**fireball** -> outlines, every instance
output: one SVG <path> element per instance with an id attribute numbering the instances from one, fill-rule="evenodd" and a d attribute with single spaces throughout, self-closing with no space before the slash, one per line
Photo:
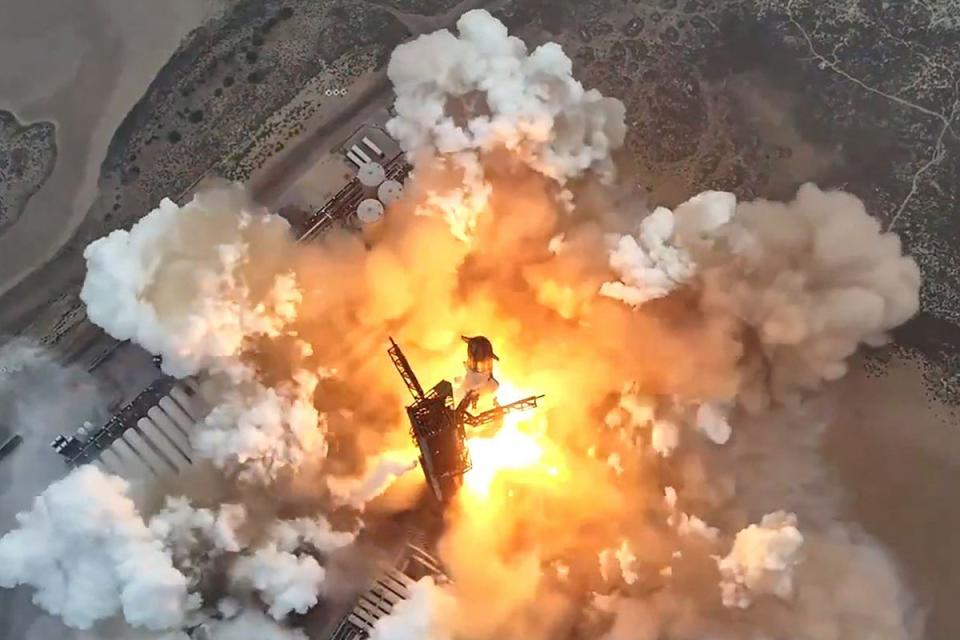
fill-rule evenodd
<path id="1" fill-rule="evenodd" d="M 464 488 L 476 497 L 488 497 L 496 479 L 508 475 L 516 481 L 528 481 L 535 476 L 544 477 L 558 475 L 557 466 L 546 464 L 547 434 L 547 422 L 540 407 L 506 414 L 499 430 L 491 436 L 476 436 L 468 438 L 467 445 L 472 461 L 472 468 L 465 474 Z M 498 389 L 496 399 L 499 404 L 505 404 L 536 393 L 519 389 L 509 382 L 503 381 Z"/>

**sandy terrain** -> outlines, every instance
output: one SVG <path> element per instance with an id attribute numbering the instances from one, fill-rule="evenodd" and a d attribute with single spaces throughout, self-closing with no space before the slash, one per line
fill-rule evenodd
<path id="1" fill-rule="evenodd" d="M 8 109 L 27 122 L 42 120 L 55 122 L 60 153 L 55 167 L 44 188 L 32 198 L 20 220 L 0 236 L 0 293 L 12 287 L 33 269 L 47 260 L 71 236 L 93 201 L 100 167 L 114 131 L 183 38 L 215 10 L 219 3 L 213 0 L 171 0 L 158 3 L 147 0 L 82 0 L 73 2 L 1 0 L 0 11 L 4 17 L 0 24 L 0 108 Z"/>
<path id="2" fill-rule="evenodd" d="M 303 132 L 296 127 L 316 112 L 351 109 L 366 91 L 361 87 L 347 96 L 296 104 L 296 110 L 281 113 L 312 82 L 348 89 L 385 61 L 387 53 L 409 32 L 388 10 L 373 6 L 351 12 L 349 2 L 328 3 L 234 0 L 215 21 L 188 36 L 152 79 L 143 78 L 148 86 L 116 128 L 105 153 L 84 169 L 99 174 L 92 200 L 65 202 L 64 198 L 79 186 L 80 168 L 68 173 L 61 162 L 32 204 L 56 221 L 79 222 L 69 240 L 49 260 L 13 287 L 0 287 L 0 332 L 27 334 L 51 346 L 84 322 L 77 295 L 83 272 L 82 250 L 90 240 L 119 227 L 127 227 L 165 197 L 181 197 L 198 181 L 212 174 L 243 178 L 283 148 L 283 140 Z M 42 234 L 32 235 L 24 224 L 22 232 L 30 236 L 4 264 L 24 275 L 23 265 L 33 264 Z M 81 141 L 59 141 L 61 147 L 82 148 Z M 149 22 L 148 16 L 125 15 L 129 20 Z M 111 77 L 110 69 L 101 68 L 97 76 Z M 57 183 L 58 176 L 74 181 L 65 186 Z M 15 245 L 17 228 L 8 234 Z M 331 130 L 312 131 L 327 136 Z M 332 24 L 344 26 L 332 31 Z"/>

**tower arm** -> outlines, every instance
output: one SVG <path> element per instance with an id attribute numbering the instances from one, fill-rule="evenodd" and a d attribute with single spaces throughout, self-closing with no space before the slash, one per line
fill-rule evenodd
<path id="1" fill-rule="evenodd" d="M 463 419 L 466 424 L 474 427 L 483 426 L 500 418 L 508 413 L 535 408 L 538 400 L 545 396 L 539 395 L 525 398 L 505 405 L 499 406 L 476 415 L 474 415 L 464 412 Z"/>
<path id="2" fill-rule="evenodd" d="M 391 336 L 390 340 L 391 346 L 388 350 L 389 355 L 400 375 L 414 399 L 417 400 L 424 398 L 424 391 L 409 363 L 399 346 Z"/>

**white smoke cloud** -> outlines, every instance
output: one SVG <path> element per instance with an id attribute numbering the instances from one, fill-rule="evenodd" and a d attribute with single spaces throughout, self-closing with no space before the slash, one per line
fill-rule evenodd
<path id="1" fill-rule="evenodd" d="M 652 423 L 651 432 L 651 446 L 658 454 L 664 457 L 670 456 L 679 444 L 680 434 L 679 428 L 674 422 L 664 419 L 657 419 Z"/>
<path id="2" fill-rule="evenodd" d="M 758 595 L 770 594 L 783 599 L 791 598 L 794 588 L 794 568 L 800 561 L 800 551 L 804 538 L 796 526 L 797 520 L 794 514 L 780 511 L 764 515 L 759 524 L 752 524 L 738 533 L 730 553 L 717 561 L 721 576 L 721 591 L 723 604 L 728 607 L 747 608 Z"/>
<path id="3" fill-rule="evenodd" d="M 165 508 L 150 519 L 150 530 L 171 552 L 178 567 L 191 577 L 191 586 L 195 586 L 203 576 L 217 571 L 214 561 L 226 554 L 228 571 L 231 578 L 230 597 L 220 600 L 219 610 L 231 615 L 241 607 L 233 598 L 252 591 L 266 604 L 270 616 L 280 621 L 290 612 L 304 613 L 316 604 L 322 592 L 326 571 L 319 560 L 324 556 L 353 542 L 355 533 L 334 531 L 329 522 L 321 516 L 288 520 L 272 520 L 264 527 L 260 517 L 249 517 L 246 508 L 238 504 L 222 504 L 217 509 L 197 508 L 184 498 L 168 498 Z"/>
<path id="4" fill-rule="evenodd" d="M 335 502 L 341 505 L 349 505 L 358 510 L 363 511 L 366 504 L 383 494 L 399 477 L 416 468 L 419 463 L 418 450 L 386 452 L 367 462 L 367 469 L 361 477 L 346 477 L 328 476 L 325 480 Z"/>
<path id="5" fill-rule="evenodd" d="M 324 435 L 325 418 L 316 411 L 312 399 L 319 378 L 308 370 L 298 370 L 291 381 L 281 381 L 271 388 L 254 380 L 227 387 L 212 410 L 203 421 L 202 427 L 191 435 L 191 442 L 196 451 L 222 468 L 238 471 L 239 477 L 265 482 L 274 477 L 284 468 L 297 468 L 310 458 L 321 461 L 326 455 L 327 445 Z"/>
<path id="6" fill-rule="evenodd" d="M 246 522 L 246 510 L 242 504 L 223 504 L 215 511 L 210 509 L 193 507 L 186 497 L 168 497 L 162 510 L 150 518 L 149 526 L 151 533 L 176 552 L 195 548 L 201 539 L 211 540 L 213 548 L 230 552 L 240 551 L 242 545 L 238 530 Z"/>
<path id="7" fill-rule="evenodd" d="M 609 582 L 612 578 L 610 567 L 615 566 L 624 583 L 631 585 L 636 584 L 640 577 L 637 571 L 637 557 L 631 548 L 629 542 L 623 539 L 618 547 L 604 549 L 599 552 L 598 556 L 600 575 L 605 582 Z"/>
<path id="8" fill-rule="evenodd" d="M 269 614 L 278 621 L 291 612 L 305 613 L 309 608 L 316 604 L 325 575 L 325 570 L 313 556 L 283 552 L 271 545 L 257 550 L 253 555 L 239 559 L 233 569 L 234 580 L 249 582 L 261 596 L 269 607 Z"/>
<path id="9" fill-rule="evenodd" d="M 289 520 L 279 520 L 273 523 L 268 532 L 268 543 L 274 545 L 281 551 L 292 552 L 304 545 L 323 554 L 327 554 L 352 543 L 355 538 L 354 532 L 335 531 L 324 517 L 320 516 L 312 518 L 300 518 Z"/>
<path id="10" fill-rule="evenodd" d="M 732 428 L 728 420 L 727 413 L 729 409 L 717 402 L 703 403 L 696 409 L 695 423 L 697 428 L 716 444 L 726 444 L 732 434 Z"/>
<path id="11" fill-rule="evenodd" d="M 164 507 L 150 518 L 148 525 L 151 535 L 161 543 L 170 555 L 176 568 L 188 577 L 190 590 L 197 588 L 205 572 L 209 571 L 217 559 L 227 553 L 237 553 L 249 543 L 241 535 L 240 530 L 246 524 L 247 516 L 245 507 L 240 504 L 223 504 L 215 509 L 194 507 L 186 497 L 167 497 Z"/>
<path id="12" fill-rule="evenodd" d="M 609 263 L 620 279 L 603 284 L 600 293 L 635 306 L 669 293 L 685 283 L 698 288 L 705 312 L 728 314 L 751 330 L 760 343 L 760 380 L 746 379 L 743 401 L 751 402 L 750 394 L 766 391 L 776 399 L 787 398 L 796 391 L 816 387 L 822 380 L 834 380 L 846 373 L 846 361 L 861 344 L 881 345 L 888 331 L 910 318 L 919 308 L 920 273 L 914 261 L 902 254 L 898 236 L 885 232 L 854 195 L 838 191 L 822 191 L 813 184 L 802 185 L 793 201 L 787 204 L 762 200 L 737 204 L 732 194 L 710 191 L 694 197 L 672 212 L 661 207 L 641 222 L 639 235 L 616 238 Z M 763 391 L 749 386 L 759 384 L 769 387 Z"/>
<path id="13" fill-rule="evenodd" d="M 38 346 L 24 340 L 14 340 L 9 343 L 5 344 L 0 352 L 0 377 L 7 379 L 38 365 L 45 361 L 43 350 Z"/>
<path id="14" fill-rule="evenodd" d="M 716 401 L 702 403 L 686 402 L 679 398 L 657 398 L 641 393 L 635 383 L 624 385 L 617 399 L 617 405 L 606 413 L 603 423 L 609 428 L 617 431 L 621 442 L 628 448 L 636 448 L 643 437 L 649 437 L 650 448 L 662 457 L 671 457 L 680 445 L 683 430 L 699 432 L 715 444 L 725 444 L 733 433 L 727 417 L 730 408 L 724 403 Z M 607 460 L 618 474 L 622 474 L 622 464 L 624 457 L 619 454 L 612 454 Z"/>
<path id="15" fill-rule="evenodd" d="M 251 554 L 242 556 L 233 566 L 231 573 L 234 582 L 250 584 L 269 607 L 268 612 L 274 619 L 281 620 L 290 612 L 304 613 L 316 604 L 322 592 L 326 571 L 317 559 L 310 552 L 326 554 L 353 542 L 355 535 L 349 532 L 335 532 L 324 518 L 304 518 L 288 521 L 277 521 L 269 528 L 267 538 Z"/>
<path id="16" fill-rule="evenodd" d="M 396 47 L 387 68 L 397 96 L 395 103 L 396 116 L 387 124 L 389 131 L 413 157 L 424 153 L 449 155 L 465 151 L 490 151 L 503 145 L 541 173 L 561 182 L 592 168 L 606 175 L 612 171 L 611 151 L 622 145 L 625 133 L 623 104 L 618 100 L 604 97 L 595 90 L 586 90 L 572 75 L 572 62 L 556 43 L 547 43 L 528 53 L 523 41 L 509 35 L 506 27 L 484 10 L 470 10 L 457 21 L 458 36 L 442 29 Z"/>
<path id="17" fill-rule="evenodd" d="M 177 626 L 194 603 L 188 598 L 186 577 L 174 568 L 170 557 L 151 535 L 128 494 L 128 484 L 121 478 L 105 474 L 93 466 L 82 466 L 48 487 L 35 501 L 31 510 L 18 515 L 19 527 L 0 538 L 0 585 L 8 588 L 23 584 L 35 588 L 34 602 L 51 613 L 61 616 L 67 625 L 81 629 L 88 629 L 96 622 L 121 612 L 130 624 L 157 630 Z"/>
<path id="18" fill-rule="evenodd" d="M 37 496 L 32 510 L 18 514 L 19 527 L 0 538 L 0 586 L 11 588 L 24 583 L 35 588 L 34 602 L 76 629 L 86 629 L 119 613 L 130 626 L 167 631 L 208 618 L 210 612 L 201 608 L 200 589 L 211 576 L 226 570 L 232 578 L 221 605 L 252 592 L 265 604 L 270 615 L 279 620 L 292 611 L 303 613 L 315 604 L 322 592 L 326 568 L 320 563 L 331 553 L 354 542 L 355 532 L 335 531 L 323 516 L 283 520 L 252 514 L 242 504 L 226 503 L 213 508 L 196 507 L 184 497 L 168 497 L 164 506 L 146 524 L 128 494 L 129 484 L 90 465 L 78 468 Z M 237 627 L 227 623 L 210 623 L 224 634 Z M 221 612 L 234 613 L 239 607 L 222 607 Z"/>
<path id="19" fill-rule="evenodd" d="M 699 517 L 685 512 L 678 508 L 678 495 L 675 488 L 668 486 L 664 490 L 664 500 L 670 512 L 667 519 L 667 524 L 675 529 L 679 535 L 684 536 L 694 535 L 711 542 L 716 540 L 719 535 L 719 530 L 709 525 Z"/>
<path id="20" fill-rule="evenodd" d="M 116 230 L 86 247 L 87 273 L 80 296 L 86 306 L 89 319 L 119 340 L 131 340 L 163 358 L 163 370 L 180 378 L 232 362 L 253 335 L 277 336 L 293 317 L 300 295 L 291 272 L 283 267 L 283 246 L 289 241 L 289 226 L 283 218 L 264 214 L 249 203 L 240 187 L 200 193 L 181 208 L 167 198 L 128 230 Z"/>
<path id="21" fill-rule="evenodd" d="M 288 520 L 271 520 L 265 527 L 261 517 L 250 517 L 243 505 L 226 503 L 214 509 L 194 507 L 186 498 L 167 498 L 164 508 L 150 519 L 149 530 L 171 553 L 177 567 L 191 578 L 191 587 L 196 586 L 202 576 L 216 569 L 212 563 L 218 558 L 228 554 L 227 564 L 237 596 L 252 588 L 266 604 L 270 615 L 279 621 L 293 611 L 304 613 L 318 601 L 326 573 L 318 558 L 353 543 L 355 533 L 334 530 L 326 519 L 321 516 Z M 221 609 L 233 600 L 221 600 Z"/>
<path id="22" fill-rule="evenodd" d="M 283 626 L 258 611 L 248 609 L 241 612 L 235 617 L 225 620 L 208 622 L 203 625 L 209 640 L 307 640 L 306 634 L 301 630 Z"/>
<path id="23" fill-rule="evenodd" d="M 641 221 L 637 236 L 627 235 L 621 236 L 611 235 L 608 240 L 610 244 L 610 266 L 619 276 L 619 280 L 602 283 L 600 290 L 601 295 L 621 300 L 633 306 L 638 306 L 647 301 L 665 296 L 690 279 L 694 272 L 694 266 L 690 257 L 685 251 L 670 244 L 674 233 L 674 216 L 667 208 L 659 207 Z"/>
<path id="24" fill-rule="evenodd" d="M 386 70 L 396 92 L 395 115 L 386 126 L 410 157 L 424 163 L 424 157 L 442 156 L 462 173 L 463 189 L 431 194 L 428 206 L 444 212 L 458 236 L 466 237 L 490 192 L 483 179 L 484 169 L 478 155 L 507 149 L 511 157 L 561 184 L 590 170 L 605 179 L 613 175 L 612 151 L 623 145 L 625 106 L 618 100 L 602 96 L 596 89 L 587 90 L 572 76 L 572 62 L 556 43 L 547 43 L 530 52 L 521 40 L 508 34 L 507 27 L 482 9 L 464 13 L 457 22 L 458 35 L 442 29 L 396 47 Z"/>
<path id="25" fill-rule="evenodd" d="M 734 214 L 737 199 L 730 193 L 709 191 L 697 195 L 679 206 L 672 212 L 664 207 L 658 207 L 640 221 L 636 235 L 608 236 L 610 266 L 619 276 L 618 280 L 604 283 L 600 290 L 601 295 L 621 300 L 634 307 L 648 301 L 665 296 L 692 279 L 696 271 L 696 264 L 685 243 L 695 244 L 699 238 L 727 223 Z"/>
<path id="26" fill-rule="evenodd" d="M 322 460 L 326 453 L 323 421 L 311 402 L 318 374 L 302 368 L 269 387 L 245 356 L 256 350 L 256 340 L 284 338 L 300 346 L 301 355 L 309 355 L 309 345 L 297 340 L 288 326 L 296 317 L 302 297 L 291 263 L 292 238 L 287 221 L 254 208 L 239 185 L 202 193 L 181 208 L 167 199 L 133 226 L 130 231 L 116 231 L 92 243 L 85 251 L 88 269 L 81 294 L 90 319 L 118 339 L 130 339 L 163 358 L 163 368 L 169 375 L 182 376 L 205 372 L 214 378 L 210 383 L 212 411 L 190 436 L 196 452 L 248 480 L 264 482 L 274 479 L 283 468 L 298 467 L 305 459 Z"/>
<path id="27" fill-rule="evenodd" d="M 409 598 L 397 603 L 390 614 L 379 619 L 370 635 L 370 640 L 449 640 L 452 636 L 450 632 L 451 617 L 456 607 L 454 598 L 444 586 L 437 584 L 432 577 L 424 577 L 409 587 Z"/>

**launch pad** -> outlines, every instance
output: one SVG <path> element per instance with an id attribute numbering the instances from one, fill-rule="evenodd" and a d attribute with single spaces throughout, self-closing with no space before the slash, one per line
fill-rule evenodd
<path id="1" fill-rule="evenodd" d="M 428 485 L 438 502 L 447 503 L 461 486 L 464 474 L 471 469 L 471 460 L 466 444 L 466 432 L 468 427 L 475 430 L 494 423 L 508 413 L 535 408 L 542 395 L 529 397 L 473 415 L 467 409 L 474 397 L 470 392 L 455 404 L 452 384 L 447 380 L 442 380 L 425 392 L 400 346 L 391 338 L 388 353 L 414 400 L 406 409 L 411 425 L 410 433 L 420 452 L 419 460 Z"/>

